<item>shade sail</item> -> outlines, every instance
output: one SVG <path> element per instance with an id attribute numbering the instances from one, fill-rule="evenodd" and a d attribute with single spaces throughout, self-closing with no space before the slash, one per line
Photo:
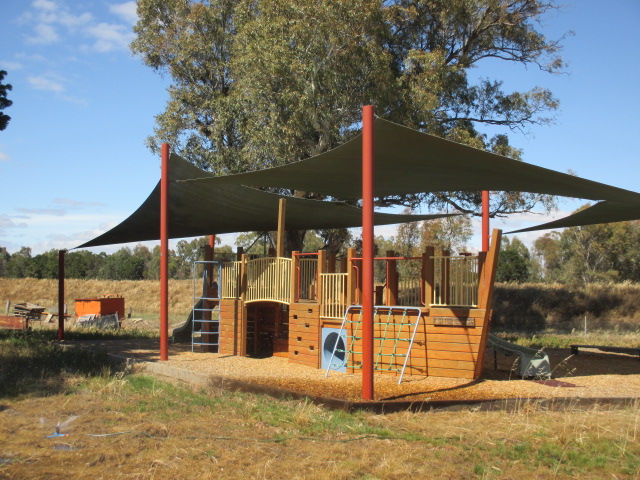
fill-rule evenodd
<path id="1" fill-rule="evenodd" d="M 623 202 L 640 202 L 640 194 L 518 161 L 420 132 L 377 118 L 374 123 L 375 181 L 374 193 L 378 197 L 428 192 L 489 190 L 530 192 L 596 200 L 613 200 Z M 224 184 L 239 184 L 257 186 L 288 188 L 325 194 L 344 199 L 361 199 L 361 134 L 331 151 L 314 157 L 280 167 L 228 176 L 203 178 L 187 183 Z"/>
<path id="2" fill-rule="evenodd" d="M 640 203 L 626 203 L 611 201 L 604 201 L 560 219 L 535 226 L 513 231 L 507 233 L 519 233 L 542 230 L 571 227 L 635 220 L 640 220 Z"/>
<path id="3" fill-rule="evenodd" d="M 343 203 L 318 201 L 277 195 L 239 185 L 212 185 L 196 182 L 183 183 L 178 180 L 190 178 L 211 178 L 211 175 L 195 167 L 174 153 L 170 158 L 169 238 L 177 238 L 249 231 L 271 231 L 277 229 L 279 198 L 286 198 L 286 228 L 296 230 L 356 227 L 362 225 L 362 213 L 360 209 Z M 158 184 L 146 200 L 131 216 L 107 232 L 77 247 L 82 248 L 159 239 L 160 228 L 160 185 Z M 400 215 L 376 213 L 374 220 L 377 226 L 446 217 L 451 215 Z"/>

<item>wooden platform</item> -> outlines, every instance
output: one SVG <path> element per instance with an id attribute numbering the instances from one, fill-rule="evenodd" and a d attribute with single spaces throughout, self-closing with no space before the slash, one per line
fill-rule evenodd
<path id="1" fill-rule="evenodd" d="M 571 349 L 572 355 L 579 355 L 579 349 L 596 349 L 604 352 L 611 353 L 620 353 L 632 355 L 637 355 L 640 359 L 640 348 L 628 347 L 602 346 L 603 345 L 570 345 Z"/>
<path id="2" fill-rule="evenodd" d="M 0 329 L 15 330 L 29 330 L 29 322 L 28 318 L 19 316 L 12 316 L 0 315 Z"/>

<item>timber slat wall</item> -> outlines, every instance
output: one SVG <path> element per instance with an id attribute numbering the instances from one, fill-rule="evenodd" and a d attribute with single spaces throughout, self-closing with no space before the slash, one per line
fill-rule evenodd
<path id="1" fill-rule="evenodd" d="M 289 361 L 317 368 L 319 368 L 320 332 L 320 310 L 318 304 L 296 303 L 289 306 Z"/>
<path id="2" fill-rule="evenodd" d="M 242 336 L 240 331 L 242 323 L 240 320 L 242 317 L 242 305 L 240 301 L 236 299 L 222 299 L 220 306 L 220 317 L 219 354 L 235 355 L 239 354 L 238 349 Z"/>
<path id="3" fill-rule="evenodd" d="M 431 309 L 423 308 L 420 323 L 416 330 L 416 334 L 405 374 L 413 374 L 474 379 L 474 373 L 479 356 L 479 350 L 482 338 L 483 325 L 485 321 L 485 311 L 481 309 L 445 309 L 437 308 Z M 394 312 L 390 316 L 385 313 L 378 314 L 374 320 L 374 356 L 381 353 L 381 357 L 375 357 L 376 372 L 398 374 L 404 362 L 415 322 L 415 311 L 411 315 L 411 327 L 398 328 L 402 320 L 402 313 Z M 361 341 L 356 339 L 350 355 L 349 365 L 360 366 L 362 361 L 361 353 Z M 439 321 L 455 323 L 459 321 L 473 323 L 473 326 L 436 325 Z M 348 336 L 352 336 L 355 323 L 350 323 Z M 356 321 L 360 312 L 354 312 L 351 316 L 351 320 Z M 393 339 L 397 336 L 402 339 L 396 343 Z M 359 370 L 351 367 L 348 371 L 354 372 Z M 360 326 L 356 336 L 361 336 Z M 379 340 L 386 337 L 384 341 Z"/>

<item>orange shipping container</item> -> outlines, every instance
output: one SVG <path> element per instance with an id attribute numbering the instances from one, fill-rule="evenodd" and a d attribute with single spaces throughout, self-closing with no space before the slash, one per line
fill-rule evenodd
<path id="1" fill-rule="evenodd" d="M 105 297 L 81 299 L 75 299 L 75 312 L 77 317 L 84 315 L 93 314 L 102 316 L 105 315 L 111 315 L 117 313 L 119 319 L 123 319 L 125 315 L 125 306 L 123 297 L 105 296 Z"/>

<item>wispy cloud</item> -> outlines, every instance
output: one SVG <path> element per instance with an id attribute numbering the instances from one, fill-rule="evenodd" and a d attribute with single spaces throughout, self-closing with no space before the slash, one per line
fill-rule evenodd
<path id="1" fill-rule="evenodd" d="M 29 225 L 23 222 L 16 222 L 10 217 L 4 214 L 0 214 L 0 234 L 3 234 L 6 230 L 10 229 L 21 228 L 25 228 Z"/>
<path id="2" fill-rule="evenodd" d="M 65 198 L 55 198 L 52 203 L 59 205 L 63 205 L 73 207 L 81 207 L 90 206 L 94 207 L 99 206 L 105 206 L 105 204 L 100 202 L 86 202 Z"/>
<path id="3" fill-rule="evenodd" d="M 133 32 L 125 26 L 103 22 L 87 28 L 87 32 L 95 41 L 93 45 L 94 50 L 101 53 L 109 52 L 114 50 L 127 49 L 134 37 Z"/>
<path id="4" fill-rule="evenodd" d="M 0 162 L 7 162 L 11 161 L 11 157 L 7 154 L 1 151 L 0 152 Z"/>
<path id="5" fill-rule="evenodd" d="M 40 76 L 28 76 L 27 80 L 32 87 L 37 90 L 49 91 L 53 92 L 60 93 L 65 91 L 65 87 L 62 83 L 63 79 L 56 75 L 52 74 L 47 74 Z"/>
<path id="6" fill-rule="evenodd" d="M 5 70 L 12 71 L 19 70 L 23 68 L 23 64 L 22 64 L 18 62 L 6 61 L 0 60 L 0 69 Z"/>
<path id="7" fill-rule="evenodd" d="M 52 0 L 36 0 L 31 3 L 31 9 L 23 14 L 19 19 L 20 23 L 32 26 L 32 32 L 27 38 L 27 43 L 33 45 L 48 45 L 67 40 L 67 35 L 77 35 L 92 42 L 90 46 L 83 49 L 101 53 L 119 50 L 128 50 L 128 46 L 133 39 L 133 33 L 131 27 L 137 20 L 136 5 L 134 1 L 108 5 L 108 11 L 121 19 L 123 23 L 98 22 L 90 12 L 86 11 L 74 12 L 66 4 Z M 78 46 L 83 42 L 76 42 Z"/>
<path id="8" fill-rule="evenodd" d="M 136 3 L 135 1 L 129 1 L 124 3 L 118 4 L 114 4 L 109 6 L 109 10 L 120 17 L 131 25 L 135 24 L 138 20 Z"/>
<path id="9" fill-rule="evenodd" d="M 62 209 L 40 208 L 35 209 L 25 208 L 17 208 L 16 211 L 25 214 L 35 215 L 56 216 L 66 216 L 66 211 Z"/>
<path id="10" fill-rule="evenodd" d="M 42 23 L 38 23 L 34 28 L 34 35 L 27 37 L 27 43 L 31 44 L 40 45 L 46 45 L 54 43 L 60 40 L 60 36 L 58 34 L 56 30 L 53 25 Z"/>

